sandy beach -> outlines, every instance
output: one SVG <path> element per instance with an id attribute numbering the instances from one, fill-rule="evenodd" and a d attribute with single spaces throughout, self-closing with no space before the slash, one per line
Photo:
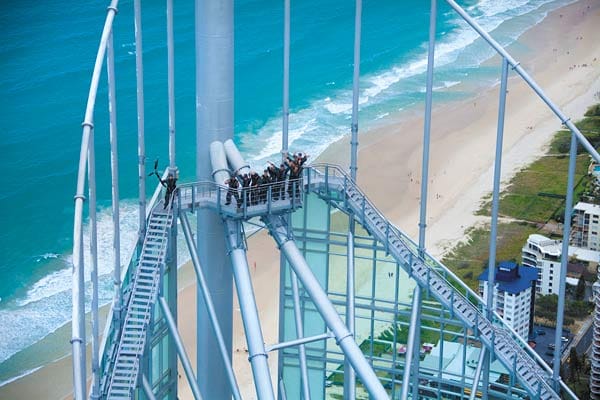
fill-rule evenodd
<path id="1" fill-rule="evenodd" d="M 491 191 L 496 135 L 498 93 L 499 85 L 468 100 L 436 106 L 434 101 L 427 214 L 427 247 L 432 255 L 439 256 L 462 239 L 468 227 L 486 222 L 486 218 L 474 216 L 482 198 Z M 593 0 L 581 0 L 553 12 L 541 23 L 524 34 L 516 46 L 509 50 L 563 112 L 574 120 L 581 118 L 587 107 L 600 99 L 600 2 Z M 377 207 L 395 224 L 415 239 L 418 232 L 423 124 L 423 108 L 394 116 L 387 125 L 360 134 L 358 182 Z M 504 133 L 503 181 L 507 181 L 518 170 L 541 155 L 553 134 L 562 124 L 524 82 L 512 72 L 508 83 L 507 109 Z M 249 239 L 248 259 L 266 344 L 276 343 L 278 336 L 279 254 L 273 241 L 264 231 Z M 37 398 L 60 399 L 68 397 L 71 387 L 70 358 L 66 357 L 0 388 L 0 399 L 28 399 Z M 196 287 L 190 265 L 180 268 L 180 329 L 190 357 L 194 361 L 196 353 L 195 342 Z M 233 361 L 244 398 L 255 398 L 250 367 L 245 350 L 245 339 L 238 306 L 234 305 Z M 349 158 L 349 139 L 345 138 L 329 147 L 317 160 L 347 166 Z M 192 398 L 183 377 L 180 398 Z M 277 373 L 277 357 L 272 353 L 269 358 L 272 374 Z M 489 64 L 499 65 L 499 58 L 494 58 Z"/>

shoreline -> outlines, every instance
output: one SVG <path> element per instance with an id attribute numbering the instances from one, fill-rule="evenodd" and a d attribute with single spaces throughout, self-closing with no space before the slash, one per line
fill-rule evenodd
<path id="1" fill-rule="evenodd" d="M 428 198 L 428 251 L 437 257 L 464 237 L 464 230 L 487 219 L 473 215 L 484 195 L 491 192 L 498 92 L 497 85 L 469 99 L 436 106 L 434 97 L 430 167 L 430 186 Z M 551 12 L 543 21 L 524 33 L 518 40 L 518 47 L 519 59 L 552 100 L 569 116 L 577 120 L 593 102 L 595 94 L 600 91 L 600 45 L 594 43 L 594 25 L 600 24 L 600 5 L 589 0 L 580 0 Z M 390 122 L 360 134 L 358 179 L 360 186 L 387 217 L 413 238 L 417 233 L 421 155 L 422 117 L 419 106 L 415 110 L 390 116 Z M 509 79 L 502 179 L 505 183 L 519 168 L 539 157 L 560 123 L 523 83 L 513 78 Z M 266 343 L 276 343 L 278 330 L 278 302 L 277 297 L 279 280 L 273 285 L 273 277 L 280 265 L 274 242 L 262 231 L 250 240 L 248 258 L 252 276 Z M 64 398 L 71 383 L 70 357 L 66 356 L 0 387 L 0 398 L 31 398 L 48 396 L 50 383 L 64 378 L 65 388 L 53 398 Z M 181 331 L 190 359 L 195 359 L 196 348 L 193 342 L 195 323 L 195 292 L 194 277 L 189 264 L 180 268 L 180 309 Z M 253 397 L 252 376 L 244 350 L 245 342 L 241 320 L 234 304 L 233 359 L 242 393 Z M 318 158 L 347 167 L 349 156 L 349 137 L 330 145 Z M 277 356 L 268 358 L 272 373 L 276 373 Z M 187 398 L 190 389 L 182 387 L 181 396 Z M 498 62 L 497 56 L 487 63 Z M 395 190 L 390 193 L 390 182 Z M 527 52 L 535 47 L 535 53 Z"/>

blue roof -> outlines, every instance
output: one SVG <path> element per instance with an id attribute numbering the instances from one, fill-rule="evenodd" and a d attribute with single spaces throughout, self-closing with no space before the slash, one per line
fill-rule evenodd
<path id="1" fill-rule="evenodd" d="M 536 268 L 517 265 L 515 262 L 506 261 L 502 261 L 496 268 L 495 280 L 498 285 L 498 289 L 510 293 L 517 294 L 532 287 L 533 283 L 537 280 L 538 273 Z M 487 282 L 488 278 L 488 267 L 479 275 L 479 280 Z"/>

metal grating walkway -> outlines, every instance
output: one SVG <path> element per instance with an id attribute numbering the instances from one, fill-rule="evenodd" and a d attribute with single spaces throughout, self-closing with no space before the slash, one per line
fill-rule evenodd
<path id="1" fill-rule="evenodd" d="M 522 348 L 520 343 L 507 331 L 488 320 L 480 310 L 438 272 L 429 266 L 419 257 L 414 243 L 408 242 L 405 236 L 384 217 L 346 174 L 340 168 L 326 165 L 326 171 L 311 170 L 309 189 L 327 201 L 334 201 L 339 207 L 351 212 L 366 229 L 385 246 L 387 250 L 422 288 L 426 289 L 439 301 L 470 327 L 479 331 L 480 340 L 489 348 L 493 348 L 494 354 L 509 370 L 514 370 L 519 380 L 536 399 L 560 399 L 559 395 L 551 388 L 551 374 L 546 371 Z"/>
<path id="2" fill-rule="evenodd" d="M 164 211 L 161 201 L 153 209 L 148 221 L 146 233 L 139 262 L 135 272 L 131 295 L 126 311 L 115 361 L 111 373 L 107 399 L 129 399 L 133 398 L 138 379 L 140 360 L 145 350 L 147 331 L 159 290 L 161 278 L 161 271 L 164 265 L 167 251 L 169 229 L 171 228 L 173 217 L 171 207 Z"/>

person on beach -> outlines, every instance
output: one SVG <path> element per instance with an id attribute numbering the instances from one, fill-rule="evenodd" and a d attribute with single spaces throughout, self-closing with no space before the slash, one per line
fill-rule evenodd
<path id="1" fill-rule="evenodd" d="M 237 178 L 235 174 L 231 176 L 230 177 L 230 178 L 225 181 L 225 183 L 228 187 L 225 205 L 230 205 L 231 203 L 231 196 L 235 197 L 237 208 L 239 208 L 241 204 L 240 197 L 238 191 L 239 183 Z"/>

